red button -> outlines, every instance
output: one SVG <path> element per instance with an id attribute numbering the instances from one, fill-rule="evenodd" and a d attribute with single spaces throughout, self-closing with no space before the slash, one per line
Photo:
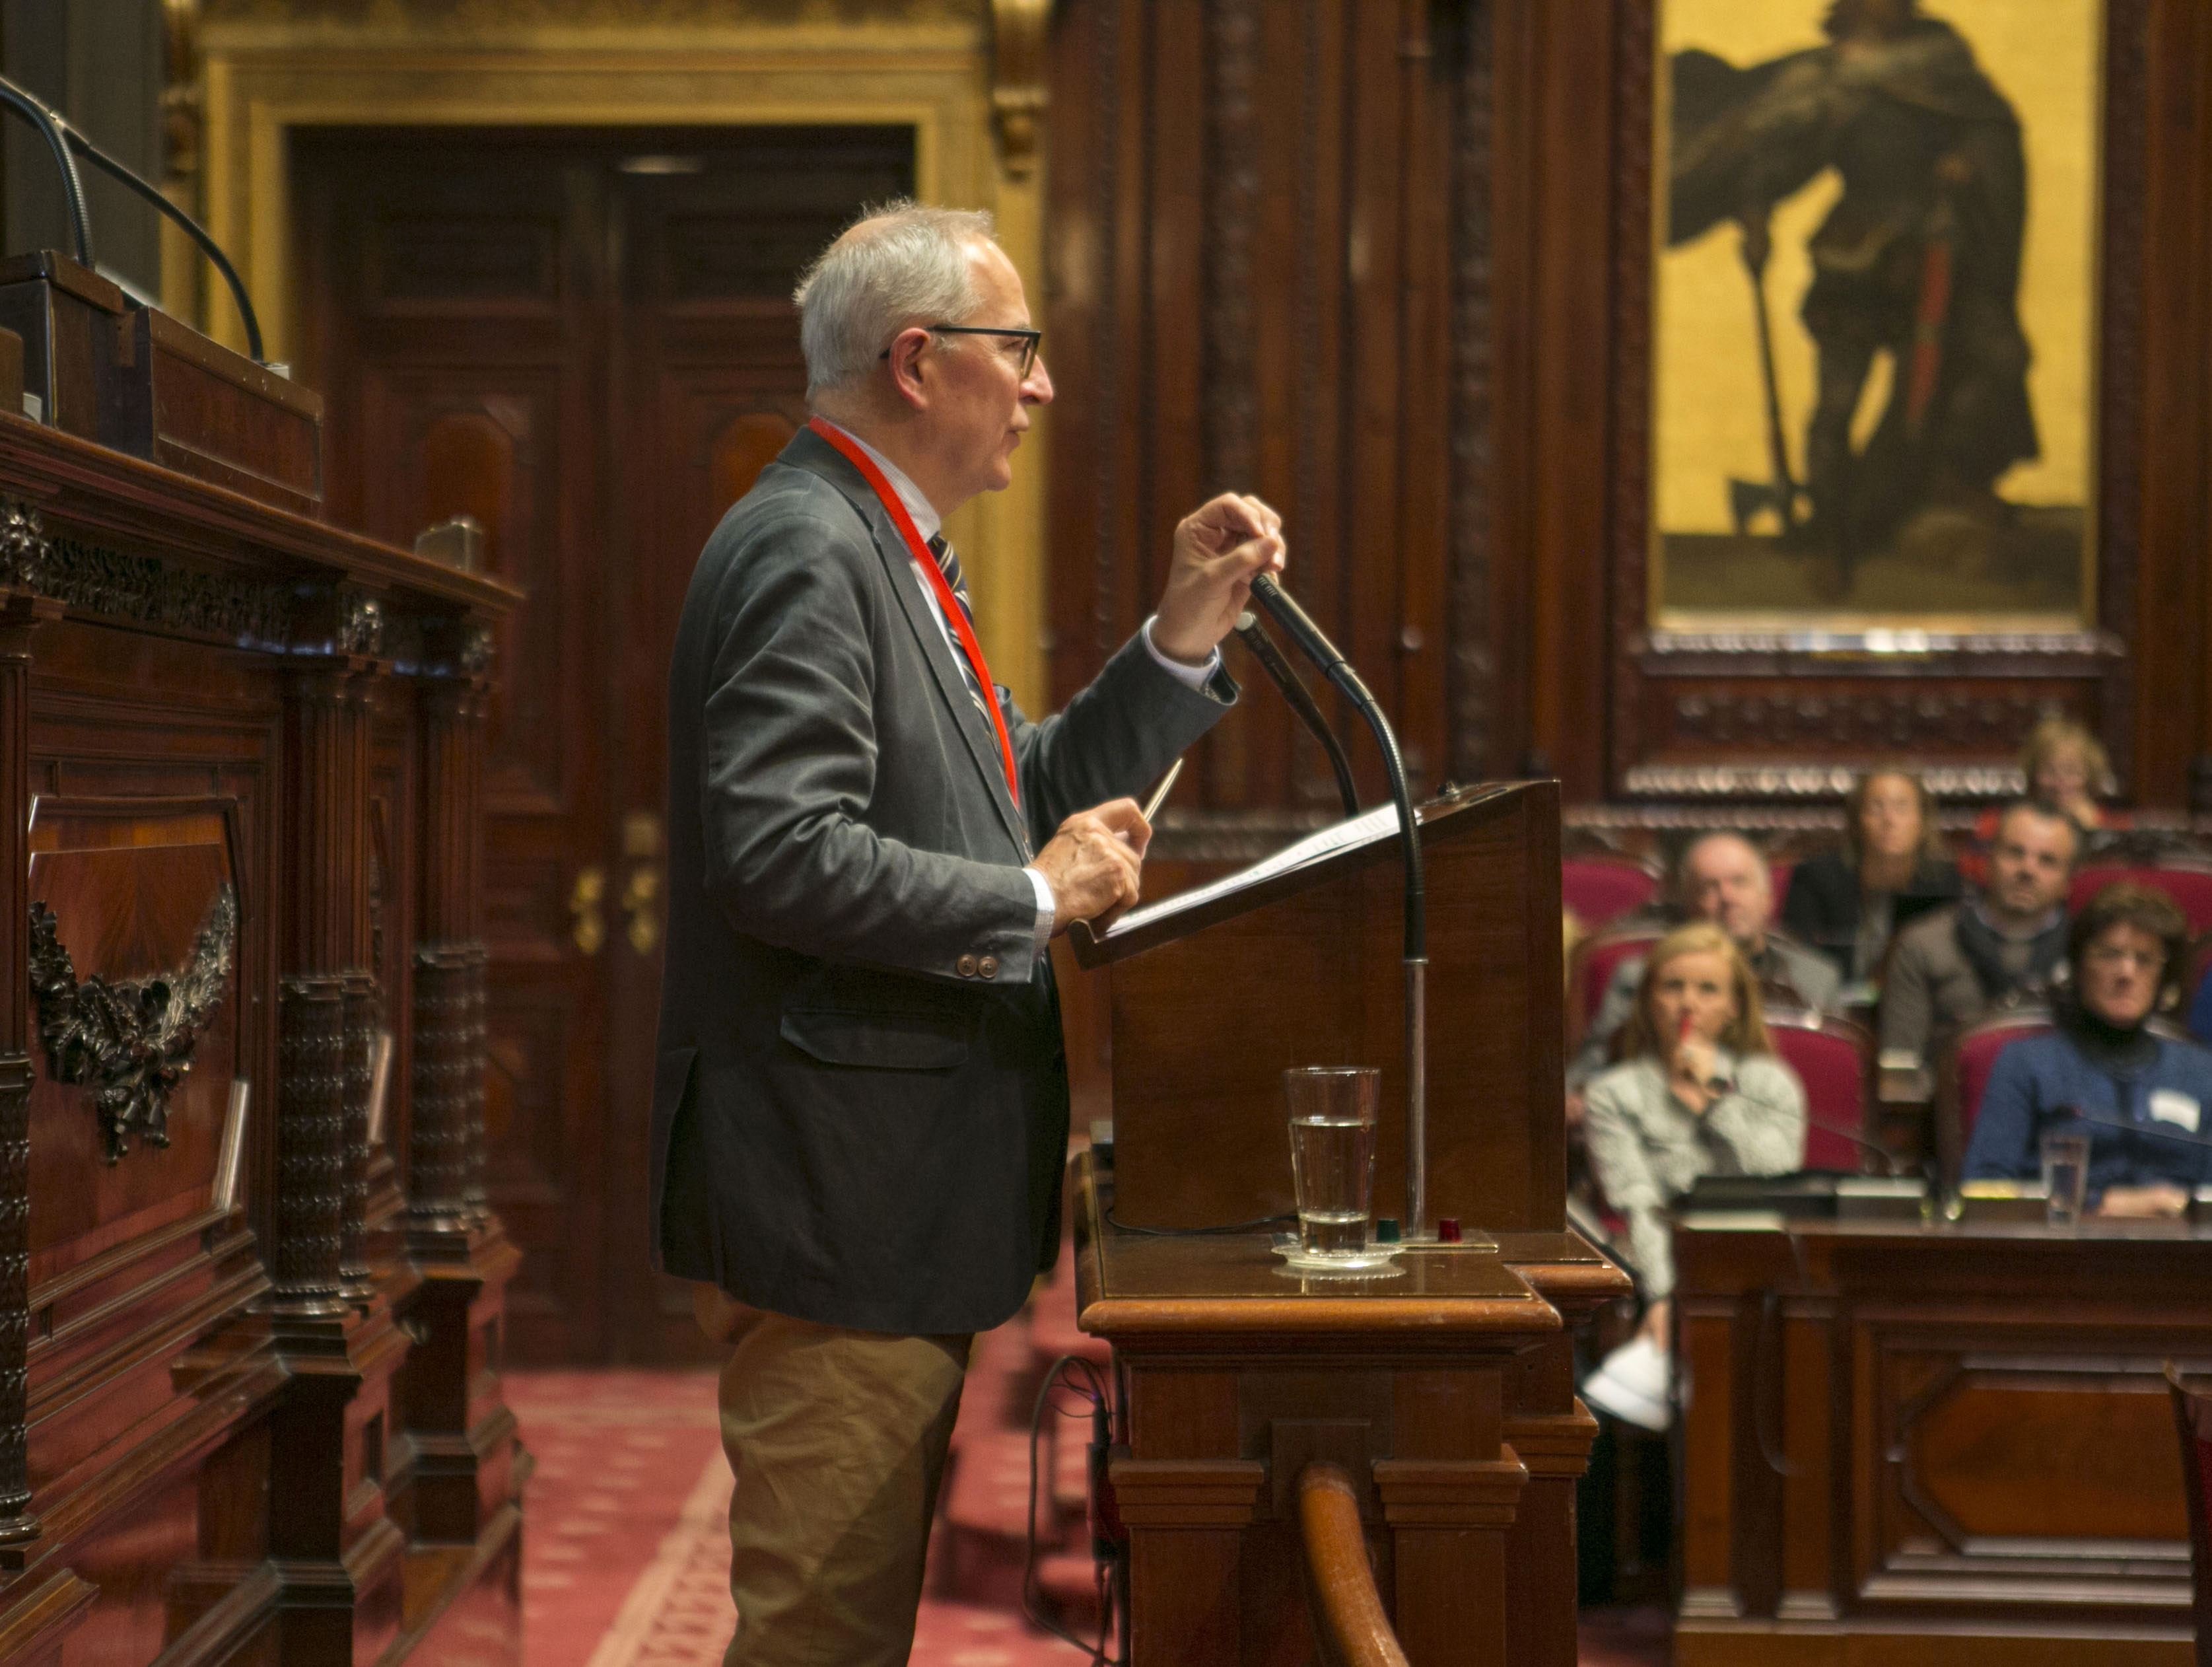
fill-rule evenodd
<path id="1" fill-rule="evenodd" d="M 1455 1244 L 1462 1242 L 1461 1225 L 1456 1218 L 1440 1218 L 1437 1224 L 1437 1238 L 1439 1243 Z"/>

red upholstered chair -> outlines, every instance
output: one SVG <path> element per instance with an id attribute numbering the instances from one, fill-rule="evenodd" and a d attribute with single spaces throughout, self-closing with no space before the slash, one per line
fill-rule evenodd
<path id="1" fill-rule="evenodd" d="M 1660 874 L 1655 865 L 1626 854 L 1599 854 L 1572 856 L 1562 861 L 1562 897 L 1564 905 L 1589 929 L 1595 932 L 1626 914 L 1651 902 L 1658 895 Z"/>
<path id="2" fill-rule="evenodd" d="M 1772 917 L 1778 921 L 1787 900 L 1795 869 L 1800 858 L 1770 860 L 1768 863 L 1771 896 Z"/>
<path id="3" fill-rule="evenodd" d="M 2185 973 L 2179 1010 L 2184 1016 L 2190 1012 L 2198 990 L 2209 971 L 2212 971 L 2212 931 L 2197 936 L 2192 945 Z"/>
<path id="4" fill-rule="evenodd" d="M 1938 1062 L 1936 1115 L 1938 1156 L 1946 1184 L 1956 1183 L 1986 1085 L 2000 1053 L 2014 1041 L 2048 1032 L 2054 1027 L 2047 1007 L 2025 1005 L 1990 1017 L 1959 1033 L 1942 1051 Z"/>
<path id="5" fill-rule="evenodd" d="M 1657 925 L 1638 925 L 1597 934 L 1577 944 L 1570 968 L 1567 1004 L 1568 1046 L 1571 1050 L 1595 1014 L 1605 991 L 1622 961 L 1646 953 L 1664 933 Z"/>
<path id="6" fill-rule="evenodd" d="M 2212 1390 L 2189 1387 L 2175 1364 L 2168 1361 L 2164 1369 L 2171 1390 L 2181 1451 L 2182 1471 L 2190 1521 L 2193 1571 L 2196 1659 L 2199 1667 L 2212 1667 Z"/>
<path id="7" fill-rule="evenodd" d="M 2069 908 L 2078 912 L 2099 891 L 2116 883 L 2130 882 L 2166 891 L 2186 915 L 2192 934 L 2212 930 L 2212 862 L 2179 855 L 2149 865 L 2094 862 L 2078 870 L 2072 883 Z"/>
<path id="8" fill-rule="evenodd" d="M 1866 1145 L 1876 1051 L 1873 1033 L 1854 1021 L 1835 1016 L 1774 1007 L 1765 1013 L 1771 1039 L 1778 1056 L 1795 1070 L 1807 1091 L 1808 1125 L 1802 1168 L 1857 1173 L 1878 1165 Z"/>

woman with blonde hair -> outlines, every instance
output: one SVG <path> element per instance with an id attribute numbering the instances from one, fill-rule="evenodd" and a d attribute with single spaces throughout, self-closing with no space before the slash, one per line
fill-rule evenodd
<path id="1" fill-rule="evenodd" d="M 2063 812 L 2087 836 L 2129 825 L 2126 813 L 2107 809 L 2100 801 L 2110 773 L 2109 754 L 2094 733 L 2077 720 L 2061 713 L 2048 713 L 2034 723 L 2022 744 L 2020 757 L 2026 797 Z M 1987 867 L 1984 855 L 1994 844 L 2002 806 L 1986 809 L 1975 822 L 1975 870 Z M 1978 881 L 1979 871 L 1968 875 Z"/>
<path id="2" fill-rule="evenodd" d="M 1649 1307 L 1638 1342 L 1646 1353 L 1666 1351 L 1674 1268 L 1667 1209 L 1705 1174 L 1783 1174 L 1802 1167 L 1807 1122 L 1806 1093 L 1793 1071 L 1773 1053 L 1763 1017 L 1758 981 L 1735 941 L 1716 924 L 1696 921 L 1668 934 L 1650 952 L 1636 1007 L 1624 1029 L 1621 1062 L 1592 1080 L 1585 1091 L 1584 1135 L 1594 1172 L 1611 1205 L 1627 1219 L 1630 1252 Z M 1642 1422 L 1665 1423 L 1663 1396 L 1656 1409 L 1631 1397 L 1607 1408 Z M 1584 1392 L 1618 1375 L 1612 1360 Z"/>

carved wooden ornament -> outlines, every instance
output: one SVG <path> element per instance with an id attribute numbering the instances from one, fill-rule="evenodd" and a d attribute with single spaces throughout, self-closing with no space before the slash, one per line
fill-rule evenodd
<path id="1" fill-rule="evenodd" d="M 119 1163 L 134 1130 L 152 1146 L 167 1147 L 167 1101 L 191 1068 L 195 1045 L 218 1011 L 232 970 L 238 916 L 234 890 L 227 883 L 219 888 L 198 932 L 189 961 L 173 973 L 112 983 L 97 974 L 80 980 L 67 948 L 59 941 L 55 915 L 36 900 L 30 904 L 29 973 L 49 1074 L 58 1082 L 83 1086 L 93 1092 L 108 1164 Z"/>

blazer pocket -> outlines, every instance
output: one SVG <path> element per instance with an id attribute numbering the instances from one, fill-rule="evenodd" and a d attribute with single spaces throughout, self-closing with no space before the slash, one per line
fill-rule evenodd
<path id="1" fill-rule="evenodd" d="M 819 1062 L 834 1065 L 902 1070 L 949 1070 L 964 1062 L 969 1053 L 972 1013 L 870 1010 L 823 1007 L 796 1007 L 783 1011 L 780 1029 L 784 1039 Z"/>

